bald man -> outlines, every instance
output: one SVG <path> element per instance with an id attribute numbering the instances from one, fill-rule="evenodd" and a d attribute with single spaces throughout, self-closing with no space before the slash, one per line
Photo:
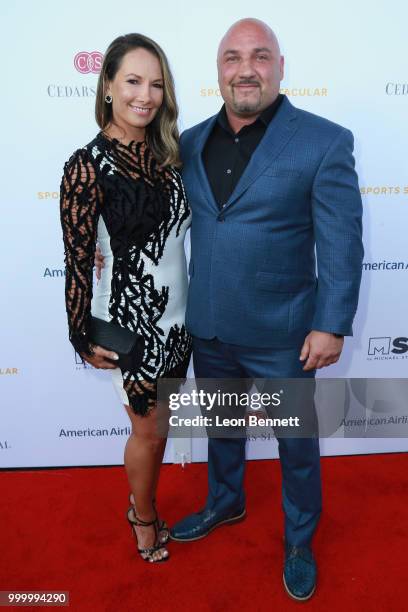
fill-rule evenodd
<path id="1" fill-rule="evenodd" d="M 313 378 L 316 371 L 339 360 L 344 336 L 352 335 L 352 323 L 357 307 L 363 257 L 360 195 L 353 157 L 353 137 L 350 131 L 334 123 L 296 108 L 279 92 L 285 66 L 276 36 L 266 23 L 246 18 L 234 24 L 221 41 L 217 57 L 219 85 L 224 104 L 219 113 L 182 134 L 181 143 L 184 182 L 192 210 L 190 280 L 186 324 L 194 339 L 194 370 L 200 379 L 240 379 Z M 283 478 L 283 506 L 285 518 L 285 556 L 283 580 L 287 593 L 295 599 L 306 600 L 315 592 L 316 564 L 310 547 L 321 511 L 320 459 L 318 437 L 277 437 Z M 245 438 L 210 438 L 208 450 L 208 498 L 204 509 L 181 520 L 171 530 L 172 539 L 183 543 L 207 536 L 214 528 L 242 520 L 245 516 L 244 474 Z"/>

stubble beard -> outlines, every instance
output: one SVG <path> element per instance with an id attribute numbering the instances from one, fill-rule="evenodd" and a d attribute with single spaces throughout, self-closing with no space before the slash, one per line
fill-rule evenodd
<path id="1" fill-rule="evenodd" d="M 251 115 L 257 112 L 261 108 L 262 102 L 261 92 L 259 91 L 258 100 L 253 102 L 244 100 L 245 101 L 237 101 L 235 97 L 235 91 L 232 87 L 232 106 L 235 112 L 240 115 Z"/>

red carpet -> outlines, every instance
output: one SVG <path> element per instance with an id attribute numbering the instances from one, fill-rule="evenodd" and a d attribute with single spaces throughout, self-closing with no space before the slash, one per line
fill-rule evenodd
<path id="1" fill-rule="evenodd" d="M 247 473 L 247 518 L 243 523 L 217 530 L 206 539 L 192 544 L 170 543 L 171 560 L 161 566 L 143 563 L 135 554 L 135 543 L 125 519 L 127 485 L 123 468 L 82 468 L 30 471 L 0 471 L 0 590 L 64 590 L 70 592 L 70 609 L 115 612 L 133 610 L 173 612 L 298 610 L 302 607 L 315 611 L 399 612 L 407 610 L 406 586 L 408 563 L 408 453 L 376 456 L 325 458 L 322 462 L 325 507 L 314 548 L 319 567 L 319 581 L 316 595 L 306 604 L 289 601 L 282 588 L 282 515 L 280 503 L 280 474 L 278 461 L 257 461 L 249 463 Z M 202 504 L 206 490 L 206 465 L 197 464 L 185 466 L 164 466 L 158 504 L 164 517 L 171 523 Z"/>

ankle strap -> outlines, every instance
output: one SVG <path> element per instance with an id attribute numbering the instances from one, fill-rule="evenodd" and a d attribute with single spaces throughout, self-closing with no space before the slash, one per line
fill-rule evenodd
<path id="1" fill-rule="evenodd" d="M 157 520 L 157 514 L 156 517 L 151 521 L 144 521 L 137 516 L 135 512 L 136 525 L 141 526 L 146 526 L 144 527 L 150 526 L 156 524 Z"/>

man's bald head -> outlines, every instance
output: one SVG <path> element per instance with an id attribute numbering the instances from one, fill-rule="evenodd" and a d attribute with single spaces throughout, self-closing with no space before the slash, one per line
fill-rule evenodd
<path id="1" fill-rule="evenodd" d="M 277 38 L 272 29 L 265 23 L 257 19 L 247 18 L 240 20 L 232 25 L 221 40 L 218 51 L 217 60 L 219 82 L 221 94 L 225 102 L 229 119 L 233 116 L 243 118 L 255 118 L 276 99 L 279 93 L 280 82 L 283 77 L 283 60 Z"/>
<path id="2" fill-rule="evenodd" d="M 252 32 L 256 35 L 264 37 L 269 40 L 270 47 L 274 49 L 279 56 L 280 54 L 280 47 L 276 35 L 269 25 L 259 19 L 251 18 L 244 18 L 234 23 L 227 31 L 221 40 L 218 49 L 217 60 L 218 62 L 222 54 L 231 42 L 234 43 L 235 37 L 239 37 L 248 32 Z"/>

